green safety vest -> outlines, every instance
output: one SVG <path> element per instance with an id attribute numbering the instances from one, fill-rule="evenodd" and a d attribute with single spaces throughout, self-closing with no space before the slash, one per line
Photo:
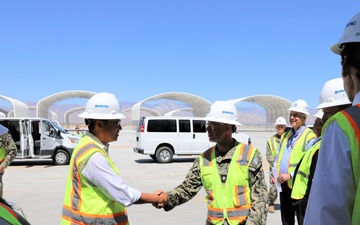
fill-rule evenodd
<path id="1" fill-rule="evenodd" d="M 1 147 L 0 150 L 0 162 L 3 162 L 6 156 L 7 152 L 5 147 Z"/>
<path id="2" fill-rule="evenodd" d="M 64 203 L 63 207 L 61 225 L 70 224 L 68 225 L 79 224 L 83 225 L 88 224 L 125 225 L 129 224 L 126 209 L 124 205 L 107 197 L 105 193 L 93 184 L 88 182 L 86 178 L 83 178 L 82 171 L 91 156 L 96 153 L 100 153 L 103 154 L 117 175 L 118 171 L 111 160 L 101 146 L 92 140 L 89 136 L 85 135 L 76 146 L 72 155 L 64 198 Z"/>
<path id="3" fill-rule="evenodd" d="M 22 224 L 18 221 L 16 213 L 9 207 L 6 205 L 2 203 L 0 203 L 0 217 L 7 221 L 9 224 L 16 225 L 20 225 Z"/>
<path id="4" fill-rule="evenodd" d="M 351 160 L 355 186 L 357 190 L 354 202 L 353 210 L 352 215 L 352 220 L 351 224 L 356 225 L 360 224 L 360 213 L 359 215 L 360 207 L 360 187 L 359 183 L 360 173 L 360 149 L 359 145 L 360 141 L 360 103 L 354 106 L 341 111 L 337 113 L 333 116 L 328 119 L 323 128 L 322 133 L 331 121 L 337 121 L 341 129 L 345 132 L 348 137 L 349 142 L 351 149 Z"/>
<path id="5" fill-rule="evenodd" d="M 310 168 L 312 163 L 312 159 L 315 153 L 319 150 L 321 142 L 321 140 L 320 140 L 310 147 L 310 148 L 304 155 L 298 170 L 295 180 L 293 184 L 293 188 L 291 194 L 291 198 L 294 199 L 298 200 L 303 199 L 306 193 L 307 189 L 308 181 L 310 174 Z"/>
<path id="6" fill-rule="evenodd" d="M 278 143 L 279 145 L 278 140 L 281 138 L 278 138 L 276 134 L 267 139 L 267 145 L 271 147 L 270 148 L 272 156 L 276 157 L 278 154 Z M 269 165 L 270 169 L 271 172 L 272 167 L 273 167 L 273 163 Z"/>
<path id="7" fill-rule="evenodd" d="M 249 214 L 251 205 L 251 190 L 248 171 L 249 165 L 253 158 L 257 148 L 242 143 L 238 143 L 235 151 L 229 166 L 226 182 L 223 184 L 220 177 L 216 160 L 215 151 L 215 147 L 213 147 L 204 152 L 200 157 L 200 170 L 202 183 L 207 194 L 206 198 L 208 209 L 208 218 L 211 222 L 211 224 L 218 225 L 222 225 L 226 218 L 230 225 L 237 225 L 244 221 Z"/>
<path id="8" fill-rule="evenodd" d="M 299 137 L 294 145 L 292 150 L 290 154 L 290 157 L 288 165 L 288 173 L 290 174 L 295 171 L 296 167 L 298 163 L 306 152 L 306 146 L 309 140 L 310 140 L 317 137 L 316 136 L 311 129 L 306 127 Z M 280 173 L 280 168 L 282 157 L 288 141 L 291 135 L 292 130 L 290 130 L 284 134 L 280 144 L 280 151 L 278 160 L 277 165 L 277 169 L 279 175 Z M 292 187 L 293 180 L 291 178 L 287 183 L 289 188 L 293 188 Z"/>

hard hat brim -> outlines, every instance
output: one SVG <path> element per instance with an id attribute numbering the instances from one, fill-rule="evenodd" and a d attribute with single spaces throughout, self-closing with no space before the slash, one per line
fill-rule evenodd
<path id="1" fill-rule="evenodd" d="M 78 116 L 82 118 L 93 119 L 105 120 L 120 119 L 126 118 L 125 114 L 119 113 L 111 115 L 107 114 L 101 115 L 93 113 L 84 112 L 78 115 Z"/>
<path id="2" fill-rule="evenodd" d="M 235 121 L 230 121 L 226 119 L 224 119 L 213 117 L 207 117 L 203 118 L 207 121 L 209 121 L 223 123 L 232 125 L 236 125 L 243 126 L 240 122 L 233 120 Z"/>

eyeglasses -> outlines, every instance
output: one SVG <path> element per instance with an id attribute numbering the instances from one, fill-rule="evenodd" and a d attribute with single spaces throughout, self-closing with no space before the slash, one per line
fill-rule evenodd
<path id="1" fill-rule="evenodd" d="M 207 123 L 205 124 L 206 128 L 211 127 L 209 128 L 214 129 L 214 127 L 219 126 L 227 125 L 228 124 L 220 123 Z"/>
<path id="2" fill-rule="evenodd" d="M 115 127 L 121 127 L 121 120 L 115 120 L 117 121 L 111 120 L 103 120 L 101 121 L 105 121 L 105 122 L 113 124 Z"/>
<path id="3" fill-rule="evenodd" d="M 277 125 L 276 128 L 278 129 L 282 129 L 286 126 L 281 125 Z"/>

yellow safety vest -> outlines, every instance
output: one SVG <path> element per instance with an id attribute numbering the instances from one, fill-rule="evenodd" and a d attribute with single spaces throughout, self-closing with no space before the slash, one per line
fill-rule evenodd
<path id="1" fill-rule="evenodd" d="M 125 206 L 118 202 L 111 199 L 104 194 L 102 190 L 87 181 L 88 180 L 82 176 L 82 171 L 91 156 L 96 153 L 102 153 L 117 175 L 119 171 L 115 168 L 114 164 L 100 145 L 93 141 L 89 136 L 85 135 L 76 146 L 72 155 L 65 193 L 61 224 L 64 225 L 69 224 L 80 224 L 82 225 L 91 224 L 125 225 L 129 224 Z"/>
<path id="2" fill-rule="evenodd" d="M 220 177 L 217 165 L 215 153 L 215 147 L 213 147 L 204 152 L 200 157 L 200 170 L 202 183 L 207 194 L 205 201 L 207 201 L 208 209 L 208 218 L 211 222 L 211 224 L 218 225 L 222 225 L 226 218 L 230 225 L 237 225 L 244 221 L 249 214 L 251 205 L 251 191 L 248 171 L 249 165 L 253 158 L 256 150 L 256 148 L 239 142 L 235 151 L 229 166 L 226 182 L 223 184 Z"/>
<path id="3" fill-rule="evenodd" d="M 294 199 L 298 200 L 303 199 L 306 193 L 308 184 L 308 180 L 310 175 L 310 168 L 312 163 L 312 159 L 315 153 L 319 150 L 321 142 L 321 140 L 320 140 L 310 147 L 310 148 L 304 155 L 298 170 L 295 180 L 293 184 L 293 188 L 291 194 L 291 198 Z"/>
<path id="4" fill-rule="evenodd" d="M 0 162 L 3 162 L 6 156 L 7 152 L 5 147 L 1 147 L 0 150 Z"/>
<path id="5" fill-rule="evenodd" d="M 267 145 L 271 147 L 270 148 L 272 156 L 276 157 L 278 154 L 278 140 L 280 140 L 280 138 L 278 138 L 276 134 L 272 136 L 267 140 Z M 272 167 L 273 167 L 273 163 L 269 165 L 270 169 L 271 172 Z"/>
<path id="6" fill-rule="evenodd" d="M 21 225 L 21 224 L 18 220 L 18 218 L 16 214 L 11 208 L 6 205 L 2 203 L 0 203 L 0 217 L 7 221 L 9 224 L 16 225 Z"/>
<path id="7" fill-rule="evenodd" d="M 352 167 L 354 179 L 355 186 L 357 190 L 354 202 L 353 210 L 352 215 L 352 220 L 351 225 L 360 225 L 360 216 L 359 212 L 360 208 L 360 187 L 359 183 L 360 173 L 360 149 L 359 145 L 360 141 L 360 103 L 354 106 L 341 111 L 336 114 L 327 120 L 326 124 L 325 122 L 322 132 L 323 132 L 331 121 L 337 121 L 342 130 L 346 133 L 350 142 L 351 152 Z"/>
<path id="8" fill-rule="evenodd" d="M 296 142 L 293 146 L 293 148 L 290 154 L 290 157 L 288 165 L 288 173 L 290 174 L 295 171 L 296 167 L 298 163 L 305 153 L 306 151 L 306 146 L 309 140 L 310 140 L 317 137 L 316 136 L 311 129 L 306 127 L 300 135 Z M 284 134 L 282 140 L 281 138 L 280 147 L 280 151 L 278 160 L 277 165 L 277 170 L 279 175 L 280 173 L 280 168 L 282 157 L 288 141 L 291 135 L 292 130 L 290 130 Z M 292 186 L 293 180 L 291 179 L 287 182 L 288 187 L 292 189 Z"/>

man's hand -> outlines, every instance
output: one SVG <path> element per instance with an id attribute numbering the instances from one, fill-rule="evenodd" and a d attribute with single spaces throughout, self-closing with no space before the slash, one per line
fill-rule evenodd
<path id="1" fill-rule="evenodd" d="M 153 204 L 154 207 L 159 209 L 164 207 L 167 203 L 168 199 L 168 195 L 165 191 L 161 190 L 157 190 L 153 193 L 157 195 L 158 195 L 159 199 L 158 197 L 158 202 Z"/>
<path id="2" fill-rule="evenodd" d="M 277 181 L 281 184 L 285 182 L 290 180 L 291 178 L 290 174 L 280 174 L 277 179 Z"/>

